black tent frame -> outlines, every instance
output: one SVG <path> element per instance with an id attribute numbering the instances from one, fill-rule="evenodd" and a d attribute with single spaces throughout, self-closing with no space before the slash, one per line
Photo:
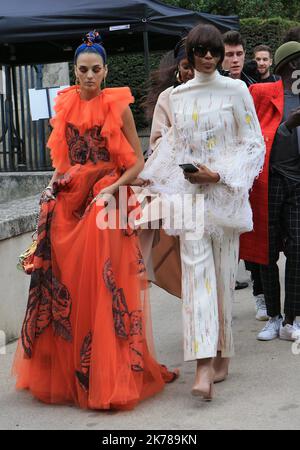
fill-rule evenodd
<path id="1" fill-rule="evenodd" d="M 220 16 L 193 11 L 175 7 L 156 0 L 84 0 L 55 0 L 43 2 L 39 0 L 10 0 L 1 6 L 0 25 L 0 64 L 17 65 L 26 63 L 35 64 L 71 60 L 76 45 L 82 36 L 91 29 L 97 29 L 105 36 L 110 35 L 105 44 L 109 50 L 112 35 L 118 36 L 113 45 L 119 45 L 121 40 L 125 42 L 130 33 L 143 33 L 143 38 L 146 68 L 148 67 L 149 49 L 149 33 L 154 34 L 180 36 L 187 33 L 192 27 L 201 22 L 213 24 L 223 32 L 232 29 L 239 29 L 239 20 L 237 16 Z"/>
<path id="2" fill-rule="evenodd" d="M 4 65 L 7 85 L 6 100 L 5 104 L 7 124 L 2 133 L 8 133 L 8 145 L 11 151 L 9 166 L 14 169 L 13 151 L 15 147 L 17 156 L 17 170 L 22 170 L 26 165 L 24 145 L 20 136 L 18 118 L 16 113 L 14 126 L 13 109 L 13 100 L 17 111 L 18 99 L 16 93 L 15 66 L 26 64 L 37 64 L 38 70 L 40 64 L 54 62 L 71 61 L 79 39 L 89 30 L 95 28 L 104 36 L 105 46 L 111 54 L 120 46 L 120 42 L 130 48 L 133 42 L 139 44 L 140 39 L 134 39 L 138 34 L 143 33 L 144 66 L 146 75 L 149 75 L 149 36 L 161 35 L 172 36 L 179 38 L 200 22 L 213 24 L 223 32 L 232 29 L 239 29 L 239 21 L 237 16 L 217 16 L 174 7 L 157 0 L 86 0 L 86 5 L 80 0 L 55 0 L 43 2 L 39 0 L 11 0 L 1 5 L 0 28 L 0 65 Z"/>

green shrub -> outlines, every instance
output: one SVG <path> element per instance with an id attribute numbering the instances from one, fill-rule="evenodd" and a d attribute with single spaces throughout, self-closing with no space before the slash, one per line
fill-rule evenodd
<path id="1" fill-rule="evenodd" d="M 135 99 L 135 103 L 131 106 L 135 119 L 137 128 L 142 128 L 148 126 L 141 108 L 141 103 L 146 93 L 146 87 L 147 79 L 144 64 L 144 57 L 143 53 L 133 53 L 125 55 L 121 54 L 113 55 L 109 56 L 108 68 L 107 87 L 125 86 L 129 86 Z M 150 53 L 150 70 L 156 70 L 159 64 L 161 58 L 164 52 L 159 51 Z"/>
<path id="2" fill-rule="evenodd" d="M 241 19 L 240 22 L 241 28 L 240 30 L 243 36 L 246 41 L 247 54 L 250 59 L 252 56 L 252 51 L 255 46 L 259 44 L 266 44 L 270 46 L 273 52 L 281 45 L 282 41 L 284 35 L 287 30 L 293 27 L 300 26 L 300 23 L 298 22 L 280 18 L 265 19 L 255 18 L 250 18 L 246 19 Z"/>

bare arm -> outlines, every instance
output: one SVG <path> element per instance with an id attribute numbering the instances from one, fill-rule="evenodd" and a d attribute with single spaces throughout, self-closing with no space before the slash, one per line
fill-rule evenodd
<path id="1" fill-rule="evenodd" d="M 57 171 L 57 169 L 56 168 L 51 179 L 48 185 L 44 190 L 42 194 L 43 195 L 48 199 L 55 199 L 54 195 L 53 194 L 53 187 L 52 189 L 53 184 L 62 174 Z"/>
<path id="2" fill-rule="evenodd" d="M 60 177 L 61 177 L 62 174 L 57 171 L 57 170 L 56 168 L 51 179 L 47 187 L 51 187 L 52 188 L 53 183 Z"/>
<path id="3" fill-rule="evenodd" d="M 129 107 L 127 107 L 122 116 L 123 124 L 122 130 L 127 140 L 133 149 L 137 157 L 137 160 L 133 166 L 127 169 L 124 173 L 113 185 L 108 187 L 104 191 L 112 189 L 115 193 L 119 186 L 131 184 L 142 170 L 144 166 L 144 158 L 142 153 L 140 141 L 137 133 L 133 116 L 131 111 Z"/>

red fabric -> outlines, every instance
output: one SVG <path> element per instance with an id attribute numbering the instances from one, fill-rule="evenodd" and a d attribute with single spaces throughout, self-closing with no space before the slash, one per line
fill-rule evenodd
<path id="1" fill-rule="evenodd" d="M 240 242 L 240 258 L 246 260 L 262 264 L 268 264 L 269 260 L 268 217 L 268 189 L 269 167 L 270 154 L 277 129 L 282 119 L 284 104 L 284 91 L 282 81 L 280 80 L 274 83 L 256 84 L 250 86 L 250 91 L 252 95 L 266 145 L 266 155 L 263 169 L 259 176 L 255 181 L 250 196 L 250 201 L 253 213 L 253 231 L 241 235 Z"/>

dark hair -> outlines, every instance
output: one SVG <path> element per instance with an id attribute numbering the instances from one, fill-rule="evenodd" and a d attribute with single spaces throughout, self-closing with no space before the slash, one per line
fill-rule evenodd
<path id="1" fill-rule="evenodd" d="M 262 44 L 255 46 L 255 48 L 253 50 L 253 55 L 255 58 L 256 53 L 261 51 L 265 51 L 269 53 L 271 59 L 272 57 L 272 51 L 270 47 L 267 45 Z"/>
<path id="2" fill-rule="evenodd" d="M 283 43 L 285 43 L 291 41 L 295 41 L 300 42 L 300 26 L 299 26 L 292 28 L 287 31 L 283 38 Z"/>
<path id="3" fill-rule="evenodd" d="M 235 46 L 241 45 L 245 52 L 246 47 L 245 42 L 242 37 L 240 33 L 237 31 L 231 30 L 223 34 L 223 39 L 224 45 Z"/>
<path id="4" fill-rule="evenodd" d="M 185 45 L 186 41 L 186 36 L 180 40 L 176 45 L 173 52 L 174 56 L 174 60 L 179 64 L 181 60 L 187 58 Z"/>
<path id="5" fill-rule="evenodd" d="M 150 74 L 150 78 L 148 82 L 148 92 L 144 100 L 141 105 L 144 109 L 147 120 L 152 120 L 155 107 L 158 98 L 161 92 L 170 87 L 180 84 L 176 78 L 176 74 L 179 62 L 187 57 L 185 51 L 182 51 L 184 47 L 185 38 L 178 42 L 174 49 L 166 53 L 161 59 L 158 70 L 154 71 Z"/>
<path id="6" fill-rule="evenodd" d="M 224 46 L 221 33 L 217 28 L 212 25 L 204 24 L 199 24 L 190 31 L 187 37 L 186 44 L 186 51 L 188 60 L 193 67 L 195 66 L 194 57 L 194 47 L 201 46 L 209 48 L 213 48 L 219 50 L 220 54 L 220 59 L 219 63 L 223 62 L 224 56 Z"/>

